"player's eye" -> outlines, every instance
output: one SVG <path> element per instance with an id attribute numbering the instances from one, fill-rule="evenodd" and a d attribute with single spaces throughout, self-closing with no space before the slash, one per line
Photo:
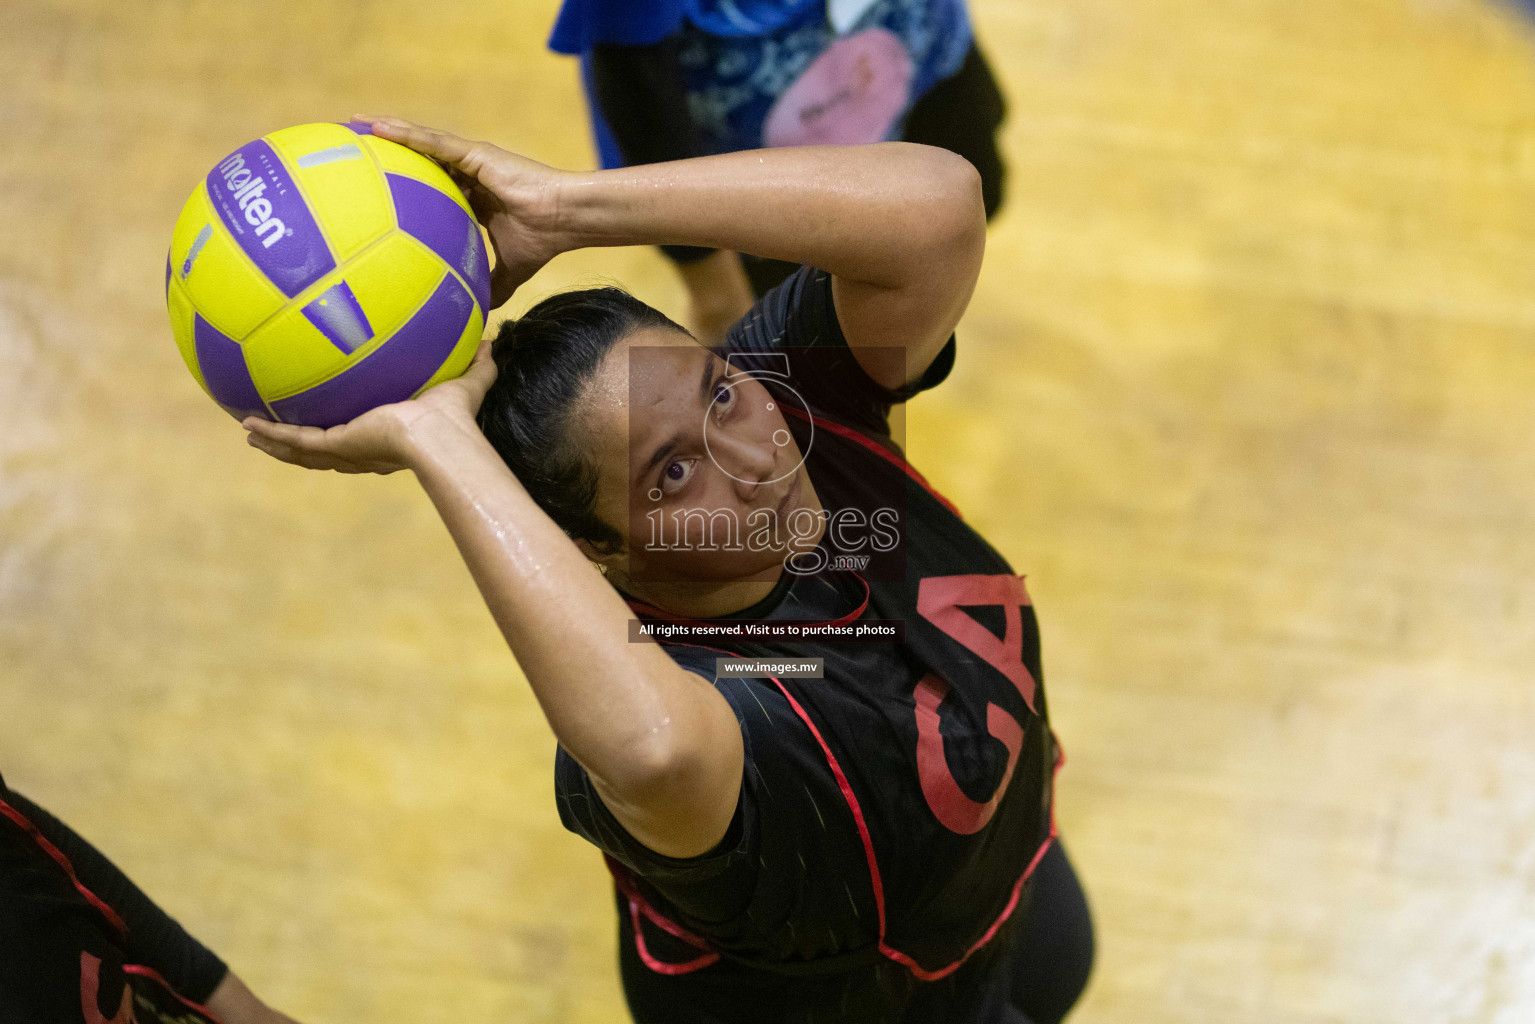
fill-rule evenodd
<path id="1" fill-rule="evenodd" d="M 662 472 L 661 481 L 661 488 L 664 494 L 674 494 L 687 484 L 694 472 L 694 460 L 693 459 L 671 461 Z"/>
<path id="2" fill-rule="evenodd" d="M 723 383 L 716 383 L 714 390 L 714 406 L 717 414 L 722 414 L 733 405 L 735 396 L 733 388 Z"/>

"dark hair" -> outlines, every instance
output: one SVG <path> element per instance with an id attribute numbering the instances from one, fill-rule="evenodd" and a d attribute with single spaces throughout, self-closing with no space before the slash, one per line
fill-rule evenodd
<path id="1" fill-rule="evenodd" d="M 558 293 L 538 303 L 518 319 L 504 321 L 491 349 L 499 373 L 481 405 L 477 421 L 491 444 L 539 506 L 573 539 L 585 539 L 604 552 L 619 549 L 623 534 L 595 514 L 592 507 L 597 485 L 596 473 L 571 440 L 571 411 L 575 400 L 613 345 L 634 331 L 650 327 L 669 328 L 686 334 L 683 328 L 652 307 L 614 286 Z"/>

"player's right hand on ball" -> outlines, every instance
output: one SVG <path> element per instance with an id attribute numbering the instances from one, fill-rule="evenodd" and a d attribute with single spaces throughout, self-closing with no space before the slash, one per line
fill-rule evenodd
<path id="1" fill-rule="evenodd" d="M 472 437 L 481 433 L 474 417 L 497 373 L 489 341 L 483 341 L 465 374 L 430 388 L 415 399 L 376 407 L 347 423 L 326 429 L 273 422 L 253 416 L 242 421 L 250 445 L 281 461 L 311 469 L 357 474 L 362 473 L 388 474 L 411 467 L 413 431 L 430 423 L 450 425 Z"/>
<path id="2" fill-rule="evenodd" d="M 556 219 L 559 207 L 558 192 L 566 173 L 484 142 L 466 140 L 453 134 L 392 117 L 356 115 L 353 120 L 369 123 L 375 136 L 405 145 L 445 165 L 465 193 L 474 212 L 489 233 L 497 261 L 491 277 L 491 306 L 499 307 L 542 266 L 565 249 L 559 242 Z"/>

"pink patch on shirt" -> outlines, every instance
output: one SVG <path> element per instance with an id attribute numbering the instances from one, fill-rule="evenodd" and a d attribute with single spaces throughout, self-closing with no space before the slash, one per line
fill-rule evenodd
<path id="1" fill-rule="evenodd" d="M 872 28 L 834 41 L 777 100 L 764 123 L 763 140 L 768 147 L 873 143 L 885 140 L 895 121 L 907 107 L 913 72 L 912 61 L 898 37 L 883 28 Z"/>

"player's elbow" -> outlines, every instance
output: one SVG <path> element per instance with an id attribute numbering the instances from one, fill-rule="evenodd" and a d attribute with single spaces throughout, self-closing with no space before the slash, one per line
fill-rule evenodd
<path id="1" fill-rule="evenodd" d="M 657 730 L 632 745 L 621 772 L 608 781 L 608 787 L 631 807 L 658 808 L 687 802 L 691 795 L 714 788 L 715 780 L 732 776 L 739 777 L 744 752 L 737 724 L 731 714 L 728 722 L 717 728 L 702 729 L 695 726 Z"/>
<path id="2" fill-rule="evenodd" d="M 715 760 L 709 745 L 681 740 L 674 737 L 643 744 L 629 758 L 620 785 L 625 801 L 637 806 L 652 806 L 673 801 L 676 797 L 697 787 L 709 774 Z"/>
<path id="3" fill-rule="evenodd" d="M 934 257 L 965 262 L 978 261 L 984 249 L 986 226 L 982 181 L 979 172 L 969 160 L 946 149 L 923 146 L 921 156 L 923 167 L 919 178 L 921 194 L 913 197 L 922 211 L 916 221 L 926 232 Z"/>
<path id="4" fill-rule="evenodd" d="M 607 780 L 610 789 L 621 795 L 628 804 L 642 805 L 653 801 L 657 794 L 664 793 L 676 784 L 678 779 L 686 773 L 690 758 L 687 745 L 681 742 L 668 730 L 658 730 L 631 743 L 618 770 Z"/>

